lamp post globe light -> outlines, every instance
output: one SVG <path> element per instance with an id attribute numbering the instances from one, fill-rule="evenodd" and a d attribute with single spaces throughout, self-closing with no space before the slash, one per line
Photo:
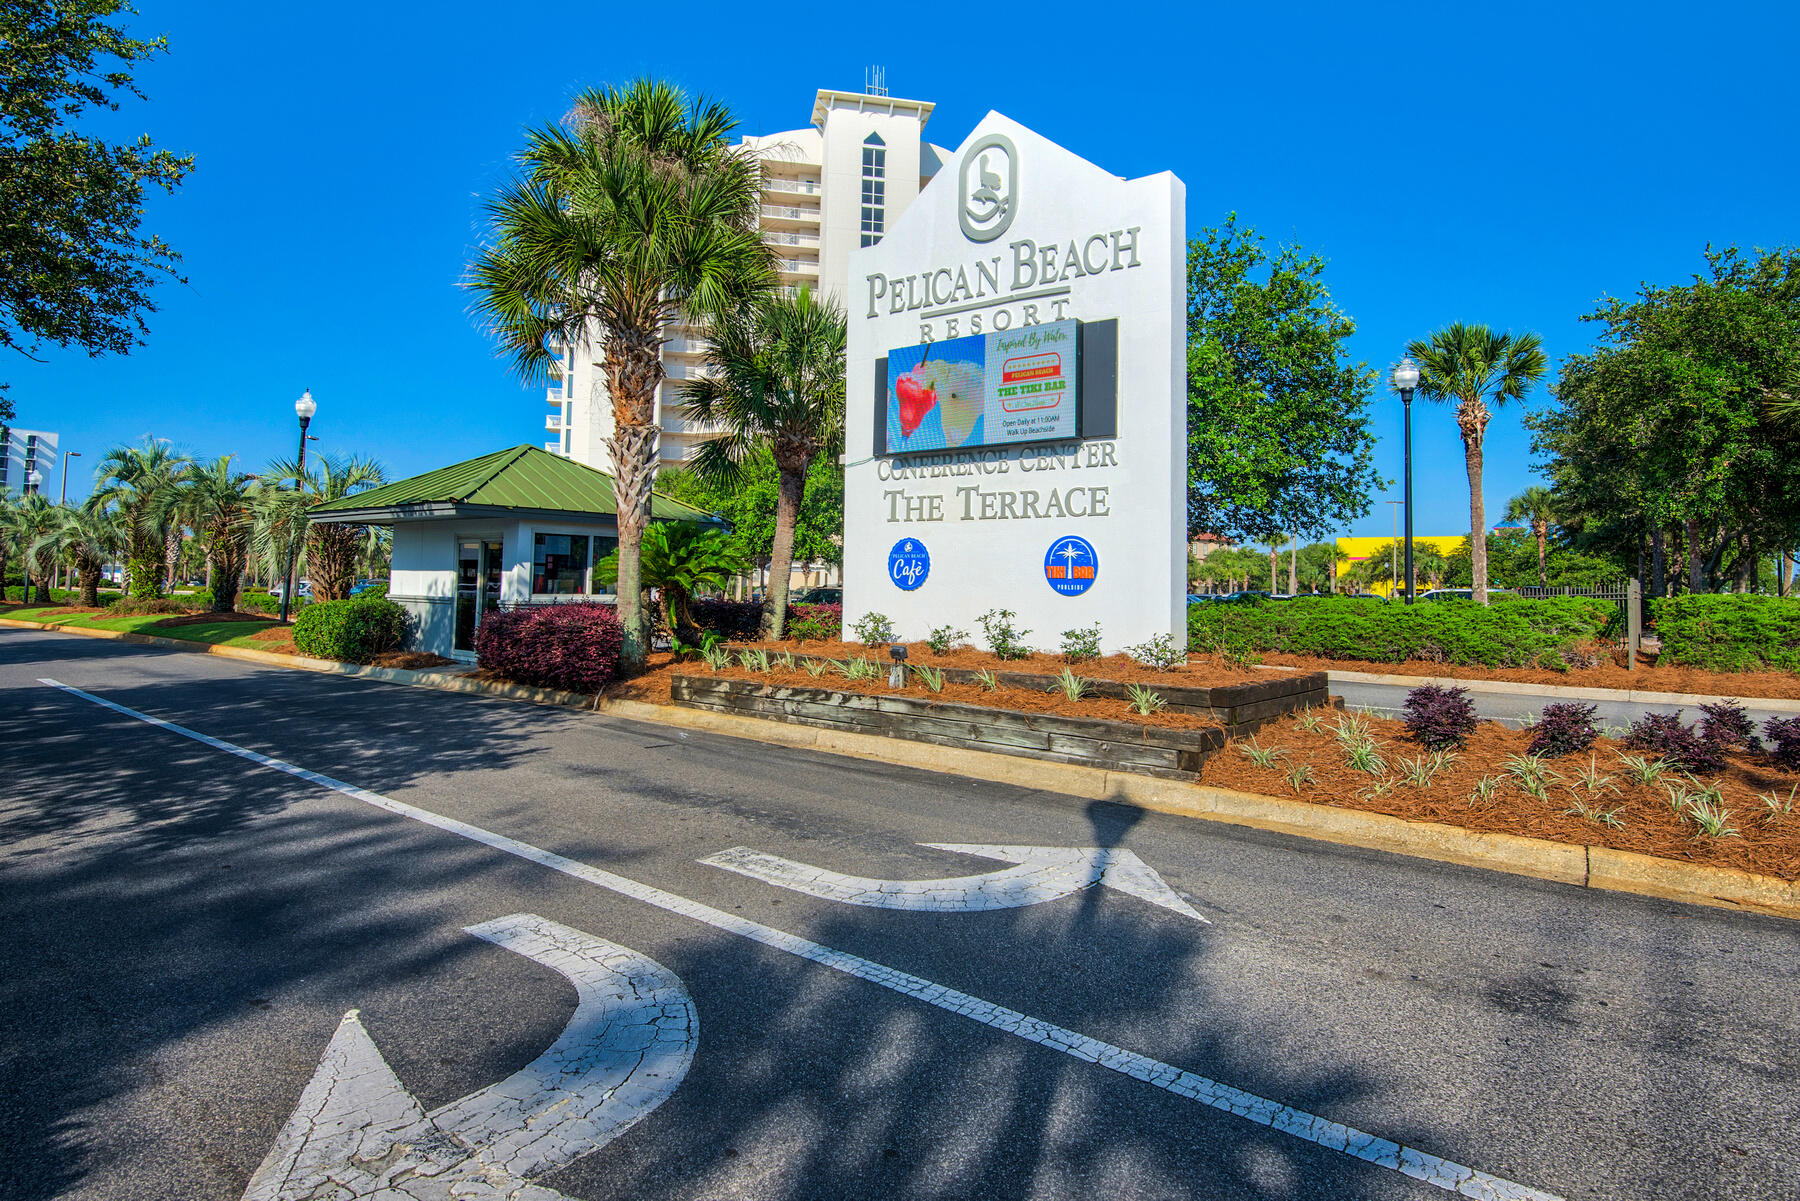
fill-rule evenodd
<path id="1" fill-rule="evenodd" d="M 1419 369 L 1409 356 L 1403 356 L 1402 360 L 1392 369 L 1391 378 L 1392 387 L 1400 394 L 1404 405 L 1404 479 L 1403 504 L 1405 516 L 1405 603 L 1411 605 L 1415 597 L 1413 545 L 1411 414 L 1412 397 L 1421 377 Z"/>
<path id="2" fill-rule="evenodd" d="M 308 428 L 318 406 L 307 388 L 294 403 L 294 410 L 299 422 L 299 446 L 295 487 L 296 492 L 302 489 Z M 280 621 L 288 622 L 293 588 L 293 576 L 297 547 L 297 539 L 289 541 L 280 612 Z"/>
<path id="3" fill-rule="evenodd" d="M 39 470 L 35 469 L 26 475 L 27 495 L 37 493 L 44 479 L 43 473 Z"/>

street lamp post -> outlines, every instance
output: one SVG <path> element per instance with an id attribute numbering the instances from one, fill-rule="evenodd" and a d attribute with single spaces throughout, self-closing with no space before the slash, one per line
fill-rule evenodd
<path id="1" fill-rule="evenodd" d="M 27 495 L 38 493 L 44 478 L 44 474 L 35 468 L 26 475 Z"/>
<path id="2" fill-rule="evenodd" d="M 59 487 L 59 507 L 66 505 L 66 498 L 68 471 L 68 462 L 71 457 L 81 457 L 81 452 L 65 451 L 63 455 L 61 479 Z M 65 588 L 73 586 L 74 581 L 73 566 L 65 566 L 63 575 Z"/>
<path id="3" fill-rule="evenodd" d="M 63 455 L 62 468 L 62 478 L 59 490 L 59 505 L 66 504 L 68 461 L 71 457 L 81 457 L 81 452 L 65 451 Z"/>
<path id="4" fill-rule="evenodd" d="M 1404 357 L 1392 370 L 1392 387 L 1401 394 L 1404 406 L 1404 499 L 1405 521 L 1405 572 L 1406 604 L 1413 604 L 1415 591 L 1413 545 L 1411 413 L 1412 398 L 1420 377 L 1420 371 L 1408 355 Z"/>
<path id="5" fill-rule="evenodd" d="M 304 391 L 302 397 L 295 401 L 294 410 L 299 422 L 299 449 L 295 486 L 296 492 L 302 488 L 308 427 L 317 407 L 308 389 Z M 290 539 L 286 563 L 280 618 L 283 623 L 288 622 L 293 586 L 293 575 L 297 547 L 296 540 Z"/>

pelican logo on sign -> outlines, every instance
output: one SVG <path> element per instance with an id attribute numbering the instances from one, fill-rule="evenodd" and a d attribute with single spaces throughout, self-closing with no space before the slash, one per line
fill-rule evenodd
<path id="1" fill-rule="evenodd" d="M 961 200 L 959 218 L 962 231 L 972 242 L 985 243 L 998 238 L 1009 228 L 1015 214 L 1017 195 L 1017 153 L 1010 139 L 994 133 L 976 142 L 964 157 L 960 170 L 959 193 Z"/>
<path id="2" fill-rule="evenodd" d="M 1070 596 L 1081 595 L 1091 588 L 1097 576 L 1098 558 L 1094 547 L 1086 539 L 1075 536 L 1067 536 L 1055 540 L 1047 551 L 1044 562 L 1045 577 L 1051 588 L 1061 595 Z"/>

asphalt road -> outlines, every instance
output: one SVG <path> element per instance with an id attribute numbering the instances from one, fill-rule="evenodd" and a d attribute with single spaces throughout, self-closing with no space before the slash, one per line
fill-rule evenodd
<path id="1" fill-rule="evenodd" d="M 572 1198 L 1428 1198 L 1450 1193 L 1079 1057 L 1081 1036 L 1547 1193 L 1570 1198 L 1796 1198 L 1800 1190 L 1800 923 L 1608 894 L 1135 811 L 1129 808 L 559 710 L 275 669 L 56 634 L 0 629 L 0 1197 L 236 1199 L 278 1136 L 349 1009 L 425 1109 L 466 1097 L 533 1062 L 576 1015 L 577 992 L 560 973 L 464 931 L 510 914 L 531 913 L 654 959 L 686 985 L 699 1026 L 691 1067 L 669 1097 L 614 1140 L 534 1181 Z M 699 862 L 739 846 L 852 875 L 898 879 L 965 875 L 1004 867 L 920 842 L 1130 849 L 1211 924 L 1107 887 L 991 912 L 896 912 L 821 899 Z M 366 790 L 351 796 L 37 682 L 42 677 Z M 836 968 L 782 946 L 788 934 L 843 954 Z"/>

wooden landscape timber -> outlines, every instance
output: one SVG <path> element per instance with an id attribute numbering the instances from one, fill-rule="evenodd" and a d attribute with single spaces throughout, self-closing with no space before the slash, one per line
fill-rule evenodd
<path id="1" fill-rule="evenodd" d="M 1171 779 L 1192 780 L 1207 757 L 1224 747 L 1226 735 L 1222 728 L 1160 729 L 1128 723 L 1017 711 L 903 696 L 840 692 L 828 688 L 784 687 L 715 676 L 678 674 L 671 679 L 671 697 L 677 705 L 779 721 L 1027 757 Z"/>
<path id="2" fill-rule="evenodd" d="M 1272 720 L 1310 708 L 1330 708 L 1329 677 L 1325 671 L 1271 673 L 1239 684 L 1195 686 L 1156 682 L 1153 690 L 1165 701 L 1168 711 L 1191 714 L 1218 722 L 1227 737 L 1247 736 Z M 1050 674 L 997 670 L 993 673 L 999 685 L 1040 692 L 1056 691 L 1059 677 Z M 1077 663 L 1070 669 L 1089 683 L 1087 695 L 1129 701 L 1127 683 L 1085 676 Z M 961 684 L 978 683 L 975 670 L 945 666 L 941 668 L 946 681 Z M 795 662 L 828 661 L 830 657 L 790 651 Z M 731 645 L 728 649 L 739 654 L 745 647 Z"/>

